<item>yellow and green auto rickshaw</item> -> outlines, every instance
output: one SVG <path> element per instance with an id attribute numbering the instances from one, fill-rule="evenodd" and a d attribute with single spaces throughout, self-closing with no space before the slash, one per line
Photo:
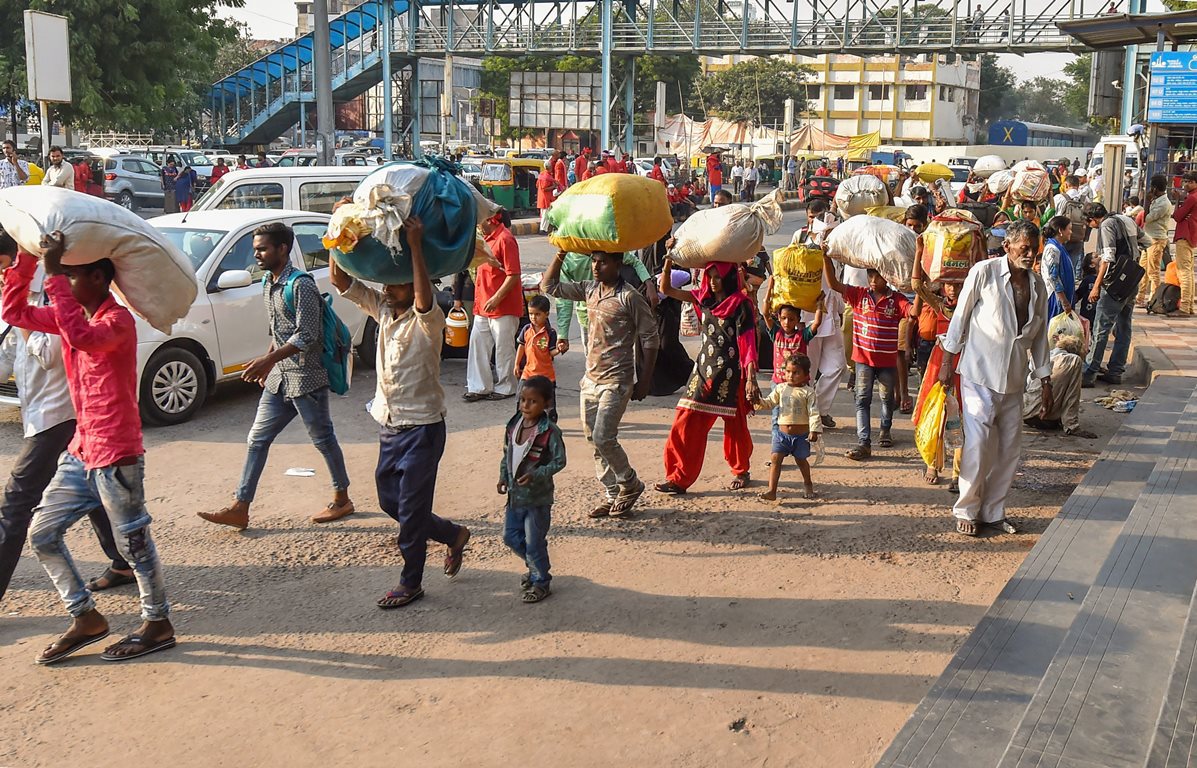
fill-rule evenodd
<path id="1" fill-rule="evenodd" d="M 780 185 L 783 177 L 784 169 L 784 159 L 778 155 L 765 155 L 763 156 L 757 156 L 754 161 L 760 171 L 758 183 L 768 185 Z"/>
<path id="2" fill-rule="evenodd" d="M 501 205 L 511 213 L 516 213 L 536 210 L 537 194 L 537 179 L 545 164 L 543 160 L 519 158 L 487 158 L 482 161 L 480 177 L 478 183 L 483 195 Z"/>

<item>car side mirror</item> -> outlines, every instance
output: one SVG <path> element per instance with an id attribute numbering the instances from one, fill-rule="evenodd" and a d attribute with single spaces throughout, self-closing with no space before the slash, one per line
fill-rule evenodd
<path id="1" fill-rule="evenodd" d="M 221 290 L 233 289 L 246 287 L 252 284 L 253 279 L 250 273 L 245 270 L 229 270 L 221 274 L 217 280 L 217 288 Z"/>

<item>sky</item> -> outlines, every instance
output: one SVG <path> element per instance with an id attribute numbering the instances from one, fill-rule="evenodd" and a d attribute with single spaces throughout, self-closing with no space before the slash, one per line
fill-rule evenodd
<path id="1" fill-rule="evenodd" d="M 270 39 L 290 38 L 294 35 L 295 19 L 294 3 L 289 0 L 245 0 L 245 7 L 241 9 L 226 9 L 221 14 L 247 23 L 256 38 Z M 1062 67 L 1073 59 L 1075 55 L 1063 53 L 1041 53 L 1022 56 L 1012 54 L 1000 54 L 1000 64 L 1013 70 L 1018 80 L 1027 80 L 1040 76 L 1057 78 L 1062 76 Z M 1148 0 L 1147 12 L 1158 12 L 1164 9 L 1158 0 Z M 1086 4 L 1098 5 L 1094 0 L 1090 0 Z M 1031 5 L 1038 4 L 1032 0 Z"/>

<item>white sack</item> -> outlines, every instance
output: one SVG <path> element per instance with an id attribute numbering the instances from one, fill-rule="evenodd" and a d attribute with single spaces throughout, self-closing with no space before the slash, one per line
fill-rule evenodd
<path id="1" fill-rule="evenodd" d="M 994 155 L 986 155 L 979 158 L 974 165 L 973 172 L 980 178 L 987 179 L 996 172 L 1006 169 L 1006 163 L 1000 156 Z"/>
<path id="2" fill-rule="evenodd" d="M 835 199 L 838 211 L 841 216 L 847 217 L 865 213 L 868 208 L 889 204 L 889 197 L 885 184 L 877 177 L 867 174 L 851 176 L 840 183 L 835 194 Z"/>
<path id="3" fill-rule="evenodd" d="M 781 226 L 782 216 L 778 191 L 774 192 L 753 204 L 735 203 L 695 212 L 674 233 L 675 244 L 670 256 L 677 265 L 683 268 L 699 268 L 712 261 L 739 263 L 750 260 L 762 249 L 764 237 L 776 233 Z"/>
<path id="4" fill-rule="evenodd" d="M 828 257 L 854 267 L 878 270 L 890 285 L 901 291 L 911 291 L 911 279 L 916 247 L 916 236 L 911 230 L 900 224 L 876 216 L 854 216 L 835 228 L 826 240 L 826 250 Z"/>
<path id="5" fill-rule="evenodd" d="M 115 288 L 123 302 L 156 329 L 168 335 L 174 322 L 188 314 L 197 296 L 197 281 L 191 262 L 159 231 L 131 211 L 99 197 L 52 186 L 21 186 L 0 191 L 0 225 L 15 239 L 22 250 L 40 257 L 43 252 L 40 246 L 41 236 L 57 230 L 63 233 L 68 248 L 63 258 L 64 265 L 83 265 L 107 258 L 115 264 Z"/>
<path id="6" fill-rule="evenodd" d="M 1008 191 L 1013 183 L 1015 176 L 1014 172 L 1010 170 L 1000 170 L 991 174 L 987 181 L 989 189 L 994 195 L 1003 195 Z"/>
<path id="7" fill-rule="evenodd" d="M 1031 170 L 1035 170 L 1047 172 L 1047 168 L 1037 160 L 1029 160 L 1019 161 L 1009 169 L 1016 174 L 1022 171 Z"/>

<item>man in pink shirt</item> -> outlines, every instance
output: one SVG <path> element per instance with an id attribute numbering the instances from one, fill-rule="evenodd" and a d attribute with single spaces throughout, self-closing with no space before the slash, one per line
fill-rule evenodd
<path id="1" fill-rule="evenodd" d="M 144 503 L 144 453 L 137 397 L 136 329 L 133 317 L 109 292 L 116 268 L 108 258 L 82 266 L 64 266 L 61 261 L 67 246 L 60 232 L 42 238 L 45 289 L 52 305 L 37 308 L 26 301 L 36 266 L 34 257 L 21 252 L 15 265 L 4 272 L 2 319 L 16 327 L 60 336 L 70 394 L 77 414 L 76 432 L 34 514 L 30 536 L 35 552 L 74 619 L 70 627 L 35 659 L 39 664 L 52 664 L 109 635 L 108 621 L 98 610 L 66 546 L 64 532 L 95 508 L 102 506 L 110 519 L 121 554 L 133 567 L 140 594 L 143 623 L 139 629 L 105 650 L 101 659 L 121 662 L 175 646 L 161 564 L 149 528 L 151 520 Z"/>

